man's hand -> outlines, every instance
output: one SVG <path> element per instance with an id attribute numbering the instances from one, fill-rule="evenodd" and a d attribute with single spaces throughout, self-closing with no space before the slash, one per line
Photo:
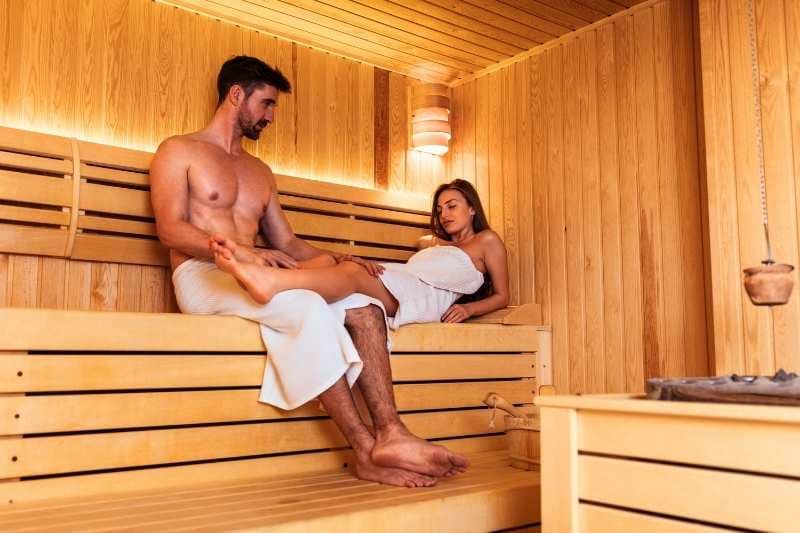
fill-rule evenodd
<path id="1" fill-rule="evenodd" d="M 472 313 L 467 305 L 455 304 L 446 311 L 442 317 L 442 322 L 451 323 L 457 323 L 465 321 L 472 316 Z"/>
<path id="2" fill-rule="evenodd" d="M 350 261 L 360 265 L 365 268 L 370 275 L 374 277 L 377 277 L 385 271 L 385 268 L 380 264 L 373 261 L 367 260 L 360 257 L 349 255 L 343 255 L 338 258 L 338 262 L 346 261 Z"/>
<path id="3" fill-rule="evenodd" d="M 295 269 L 299 268 L 297 261 L 287 254 L 279 250 L 273 249 L 265 249 L 253 248 L 253 253 L 261 259 L 264 265 L 277 268 L 281 267 L 291 269 Z"/>

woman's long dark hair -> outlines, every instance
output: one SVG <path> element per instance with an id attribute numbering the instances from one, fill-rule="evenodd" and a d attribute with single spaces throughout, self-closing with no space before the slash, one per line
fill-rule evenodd
<path id="1" fill-rule="evenodd" d="M 475 213 L 472 222 L 472 230 L 477 234 L 484 230 L 491 229 L 477 191 L 471 183 L 462 179 L 456 179 L 448 183 L 441 184 L 436 190 L 433 196 L 430 224 L 431 233 L 440 240 L 452 241 L 452 237 L 445 231 L 441 223 L 439 214 L 437 210 L 439 197 L 445 190 L 455 190 L 460 192 Z M 456 302 L 461 304 L 486 298 L 494 293 L 491 279 L 488 273 L 484 276 L 484 284 L 474 293 L 470 295 L 464 295 Z"/>

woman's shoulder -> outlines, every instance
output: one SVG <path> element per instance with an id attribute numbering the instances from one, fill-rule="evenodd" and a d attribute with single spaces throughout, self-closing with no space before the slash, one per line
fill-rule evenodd
<path id="1" fill-rule="evenodd" d="M 502 238 L 493 230 L 489 229 L 485 229 L 480 232 L 476 235 L 477 240 L 482 244 L 487 245 L 492 245 L 503 244 Z"/>

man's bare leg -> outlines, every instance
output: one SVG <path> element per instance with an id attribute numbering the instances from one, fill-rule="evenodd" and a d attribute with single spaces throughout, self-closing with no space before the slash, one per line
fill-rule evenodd
<path id="1" fill-rule="evenodd" d="M 370 456 L 375 444 L 375 439 L 367 429 L 359 415 L 346 380 L 343 376 L 330 388 L 319 396 L 326 410 L 337 425 L 354 450 L 356 457 L 355 473 L 361 479 L 387 484 L 412 488 L 417 487 L 427 487 L 435 485 L 437 481 L 434 477 L 429 476 L 405 469 L 377 465 Z"/>
<path id="2" fill-rule="evenodd" d="M 407 429 L 398 416 L 393 393 L 391 371 L 386 340 L 386 328 L 383 314 L 377 306 L 371 305 L 363 308 L 349 309 L 346 313 L 345 325 L 364 364 L 358 383 L 373 420 L 375 431 L 375 444 L 371 456 L 375 463 L 383 466 L 400 468 L 439 477 L 464 472 L 469 464 L 465 457 L 416 437 Z"/>

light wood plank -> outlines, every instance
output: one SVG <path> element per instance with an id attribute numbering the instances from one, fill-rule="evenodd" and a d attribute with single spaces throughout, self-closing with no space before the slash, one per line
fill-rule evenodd
<path id="1" fill-rule="evenodd" d="M 3 252 L 55 256 L 63 256 L 67 241 L 68 233 L 66 229 L 57 229 L 32 227 L 0 223 L 0 248 Z"/>
<path id="2" fill-rule="evenodd" d="M 156 237 L 157 233 L 154 223 L 136 221 L 113 218 L 106 218 L 95 216 L 79 215 L 78 220 L 78 227 L 82 229 L 96 230 L 100 231 Z"/>
<path id="3" fill-rule="evenodd" d="M 404 226 L 345 218 L 288 211 L 284 213 L 296 234 L 314 237 L 334 238 L 369 243 L 387 244 L 399 246 L 414 247 L 419 238 L 430 233 L 429 229 Z"/>
<path id="4" fill-rule="evenodd" d="M 579 514 L 582 531 L 591 532 L 618 531 L 647 531 L 653 533 L 708 533 L 729 531 L 726 529 L 711 527 L 695 523 L 659 517 L 647 514 L 624 511 L 592 504 L 579 504 Z"/>
<path id="5" fill-rule="evenodd" d="M 346 446 L 346 442 L 331 420 L 315 421 L 286 421 L 279 424 L 250 424 L 210 427 L 46 437 L 31 439 L 0 440 L 0 455 L 19 458 L 0 468 L 0 478 L 11 478 L 35 475 L 138 466 L 231 457 L 236 457 L 341 447 Z M 486 411 L 482 409 L 436 413 L 407 414 L 401 417 L 411 432 L 423 438 L 437 438 L 467 435 L 477 435 L 503 430 L 503 420 L 499 421 L 497 430 L 489 430 Z M 209 442 L 217 443 L 212 447 L 207 446 Z"/>
<path id="6" fill-rule="evenodd" d="M 578 431 L 576 414 L 573 410 L 544 408 L 540 410 L 541 422 L 542 520 L 548 530 L 559 531 L 568 531 L 581 530 L 578 513 L 579 488 L 578 483 L 579 477 L 577 447 Z"/>
<path id="7" fill-rule="evenodd" d="M 6 127 L 0 127 L 0 149 L 5 150 L 43 156 L 59 156 L 64 159 L 72 159 L 72 148 L 70 140 L 68 138 L 26 130 Z M 34 12 L 32 9 L 29 13 Z"/>
<path id="8" fill-rule="evenodd" d="M 81 177 L 84 179 L 113 183 L 117 183 L 129 185 L 149 186 L 149 174 L 141 172 L 135 172 L 104 167 L 81 163 L 80 167 Z"/>
<path id="9" fill-rule="evenodd" d="M 9 221 L 30 222 L 45 224 L 65 226 L 69 224 L 70 218 L 70 214 L 68 211 L 39 209 L 6 205 L 0 205 L 0 219 Z"/>
<path id="10" fill-rule="evenodd" d="M 169 264 L 168 250 L 158 241 L 150 239 L 142 239 L 86 233 L 81 233 L 76 236 L 71 258 L 84 260 L 129 263 L 144 265 L 164 266 Z"/>
<path id="11" fill-rule="evenodd" d="M 16 170 L 31 170 L 47 172 L 63 175 L 72 174 L 73 168 L 72 160 L 48 158 L 11 152 L 0 151 L 0 167 L 10 168 Z"/>
<path id="12" fill-rule="evenodd" d="M 258 402 L 258 389 L 238 390 L 112 394 L 0 397 L 0 435 L 14 435 L 123 428 L 137 428 L 241 421 L 274 420 L 325 416 L 317 402 L 312 402 L 301 408 L 287 412 Z M 532 380 L 518 381 L 487 381 L 468 383 L 399 384 L 394 387 L 397 410 L 403 411 L 482 407 L 487 391 L 495 392 L 513 404 L 532 403 L 536 383 Z"/>
<path id="13" fill-rule="evenodd" d="M 266 358 L 262 355 L 170 355 L 158 354 L 117 356 L 99 355 L 83 355 L 79 353 L 68 356 L 56 355 L 39 355 L 35 356 L 3 355 L 0 359 L 0 375 L 4 376 L 1 393 L 69 391 L 234 387 L 257 387 L 261 385 Z M 396 382 L 530 378 L 536 376 L 536 359 L 533 355 L 475 354 L 405 354 L 390 356 L 393 377 Z"/>
<path id="14" fill-rule="evenodd" d="M 800 495 L 800 480 L 779 478 L 713 470 L 592 456 L 579 456 L 579 473 L 580 499 L 588 501 L 609 504 L 672 516 L 718 523 L 721 519 L 724 525 L 759 530 L 780 531 L 793 521 L 792 510 Z M 634 483 L 640 490 L 629 490 Z"/>
<path id="15" fill-rule="evenodd" d="M 154 217 L 148 192 L 124 188 L 87 183 L 81 183 L 79 206 L 81 210 L 145 217 Z"/>
<path id="16" fill-rule="evenodd" d="M 279 197 L 281 205 L 284 209 L 294 208 L 308 210 L 316 212 L 356 216 L 360 218 L 378 220 L 399 223 L 412 224 L 429 227 L 429 216 L 354 205 L 348 204 L 280 194 Z"/>
<path id="17" fill-rule="evenodd" d="M 81 476 L 81 483 L 75 483 L 75 477 L 67 477 L 33 480 L 11 483 L 0 483 L 0 501 L 11 501 L 20 505 L 33 504 L 53 506 L 52 502 L 67 501 L 70 508 L 78 499 L 83 500 L 87 497 L 101 497 L 103 502 L 119 498 L 131 499 L 130 493 L 138 493 L 180 489 L 184 492 L 187 487 L 195 487 L 197 491 L 231 483 L 262 482 L 266 478 L 280 478 L 288 476 L 342 472 L 344 464 L 352 460 L 351 451 L 315 452 L 313 461 L 299 461 L 296 455 L 241 460 L 183 466 L 170 466 L 155 470 L 149 469 L 87 475 Z M 505 436 L 483 436 L 441 442 L 456 451 L 473 452 L 505 449 Z"/>
<path id="18" fill-rule="evenodd" d="M 33 174 L 0 170 L 0 198 L 12 201 L 42 204 L 56 206 L 70 206 L 72 199 L 72 180 L 68 179 L 48 177 Z"/>
<path id="19" fill-rule="evenodd" d="M 636 115 L 634 37 L 633 17 L 625 17 L 614 25 L 614 41 L 615 51 L 618 55 L 616 65 L 619 134 L 620 158 L 620 215 L 622 222 L 621 230 L 622 276 L 624 280 L 623 297 L 624 353 L 625 391 L 644 391 L 644 330 L 642 310 L 642 290 L 640 244 L 638 160 L 639 152 L 636 140 L 638 119 Z"/>

